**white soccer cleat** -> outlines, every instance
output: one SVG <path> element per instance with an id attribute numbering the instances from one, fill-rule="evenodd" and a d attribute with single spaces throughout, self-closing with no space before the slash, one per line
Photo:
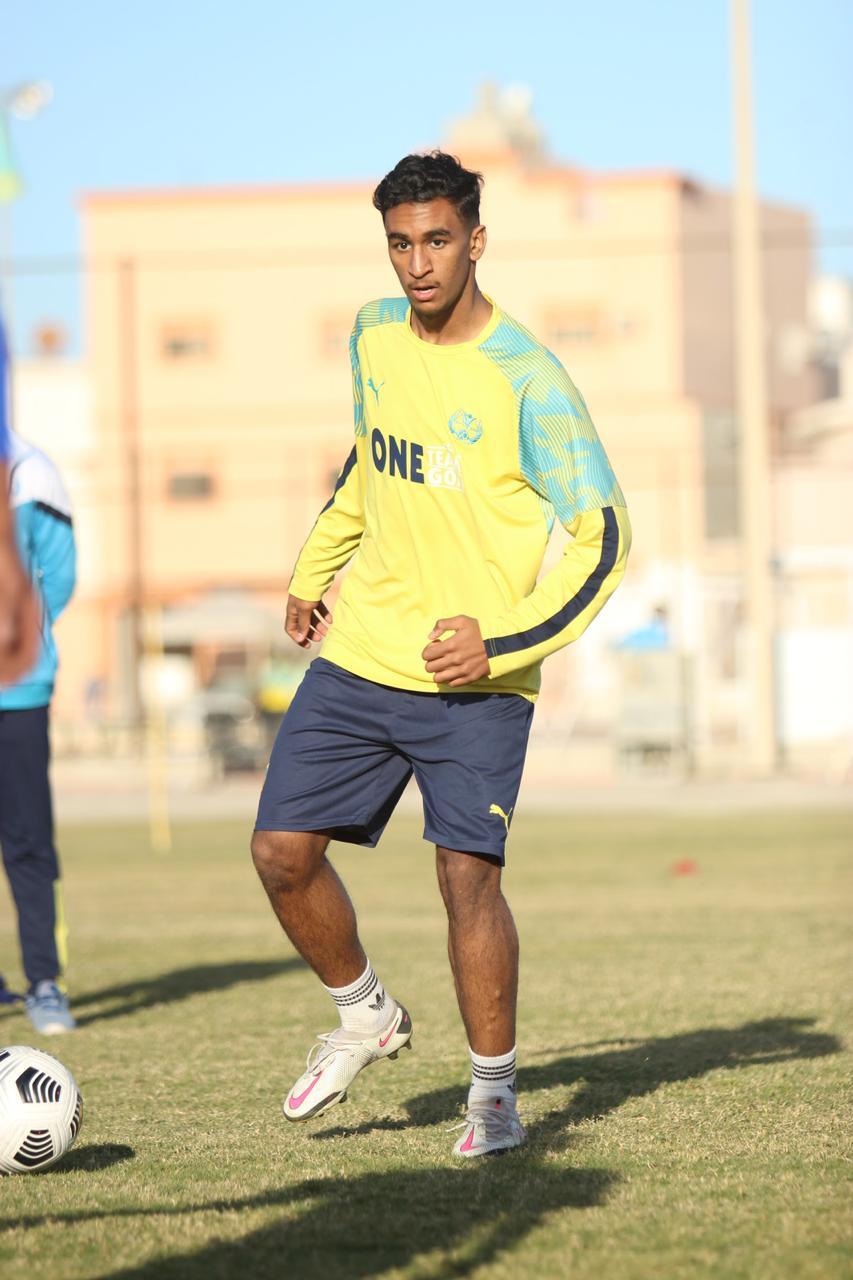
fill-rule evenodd
<path id="1" fill-rule="evenodd" d="M 525 1144 L 527 1140 L 527 1134 L 519 1118 L 514 1102 L 502 1098 L 468 1103 L 466 1120 L 462 1123 L 466 1131 L 453 1147 L 453 1154 L 465 1158 L 471 1158 L 502 1153 Z"/>
<path id="2" fill-rule="evenodd" d="M 409 1014 L 403 1006 L 395 1003 L 393 1014 L 383 1030 L 366 1036 L 339 1028 L 332 1032 L 318 1036 L 318 1041 L 309 1052 L 306 1070 L 293 1085 L 283 1104 L 284 1116 L 290 1121 L 303 1121 L 319 1115 L 334 1105 L 345 1100 L 347 1089 L 365 1067 L 382 1058 L 395 1058 L 402 1047 L 411 1048 L 412 1024 Z"/>

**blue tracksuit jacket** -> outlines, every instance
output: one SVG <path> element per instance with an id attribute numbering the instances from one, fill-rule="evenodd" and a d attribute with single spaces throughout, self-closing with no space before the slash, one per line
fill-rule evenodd
<path id="1" fill-rule="evenodd" d="M 0 463 L 5 462 L 8 457 L 9 446 L 7 416 L 8 411 L 7 404 L 7 381 L 8 359 L 5 336 L 2 324 L 0 322 Z"/>
<path id="2" fill-rule="evenodd" d="M 17 542 L 22 562 L 39 594 L 42 605 L 42 641 L 36 665 L 15 685 L 0 686 L 0 710 L 21 710 L 49 705 L 52 695 L 59 660 L 51 628 L 73 594 L 76 577 L 76 552 L 70 502 L 57 468 L 43 452 L 9 431 L 10 505 L 14 514 Z"/>

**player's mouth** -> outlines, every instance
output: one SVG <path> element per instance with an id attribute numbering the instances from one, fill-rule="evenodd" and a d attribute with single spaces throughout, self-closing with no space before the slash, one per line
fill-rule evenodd
<path id="1" fill-rule="evenodd" d="M 411 286 L 409 292 L 411 297 L 420 302 L 428 302 L 432 300 L 438 291 L 438 286 L 434 284 L 431 285 Z"/>

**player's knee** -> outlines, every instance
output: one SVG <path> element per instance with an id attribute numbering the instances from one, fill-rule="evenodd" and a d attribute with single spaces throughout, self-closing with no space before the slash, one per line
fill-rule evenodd
<path id="1" fill-rule="evenodd" d="M 251 843 L 251 854 L 257 872 L 265 886 L 274 886 L 278 892 L 296 888 L 312 876 L 316 859 L 310 844 L 301 834 L 275 831 L 254 831 Z"/>
<path id="2" fill-rule="evenodd" d="M 274 833 L 255 831 L 252 836 L 250 847 L 253 863 L 259 875 L 263 876 L 275 859 L 275 842 L 272 837 Z"/>
<path id="3" fill-rule="evenodd" d="M 444 850 L 438 850 L 438 879 L 441 893 L 449 914 L 457 915 L 482 908 L 483 904 L 501 896 L 501 867 L 494 859 Z"/>

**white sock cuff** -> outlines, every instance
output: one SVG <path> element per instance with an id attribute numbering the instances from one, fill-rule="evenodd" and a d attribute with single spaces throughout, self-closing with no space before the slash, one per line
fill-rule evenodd
<path id="1" fill-rule="evenodd" d="M 378 985 L 378 979 L 369 960 L 368 960 L 366 968 L 359 978 L 349 985 L 339 988 L 325 986 L 327 991 L 332 997 L 339 1008 L 345 1008 L 365 1000 L 371 995 Z"/>
<path id="2" fill-rule="evenodd" d="M 475 1085 L 498 1086 L 514 1085 L 517 1070 L 516 1063 L 516 1046 L 507 1053 L 493 1057 L 480 1055 L 470 1050 L 472 1069 L 472 1080 Z"/>

